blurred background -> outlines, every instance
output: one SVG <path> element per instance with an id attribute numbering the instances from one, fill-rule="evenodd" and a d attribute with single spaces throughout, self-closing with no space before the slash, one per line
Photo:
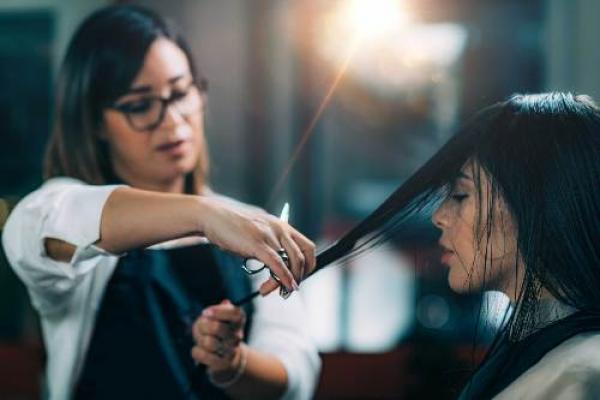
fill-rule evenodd
<path id="1" fill-rule="evenodd" d="M 41 161 L 51 122 L 53 80 L 71 34 L 85 16 L 100 6 L 112 3 L 134 3 L 152 7 L 181 26 L 210 85 L 206 128 L 212 161 L 211 184 L 217 191 L 278 213 L 284 201 L 291 202 L 291 223 L 324 247 L 362 219 L 442 145 L 472 112 L 517 92 L 568 90 L 600 98 L 599 1 L 589 0 L 175 0 L 112 1 L 98 0 L 0 0 L 0 229 L 15 202 L 41 183 Z M 323 370 L 316 399 L 411 398 L 453 398 L 488 344 L 508 301 L 498 293 L 485 294 L 481 308 L 478 299 L 453 294 L 446 284 L 446 271 L 437 261 L 435 246 L 437 233 L 425 216 L 409 221 L 409 229 L 389 243 L 345 265 L 324 270 L 301 287 L 309 313 L 312 334 L 323 356 Z M 44 359 L 38 323 L 25 291 L 0 254 L 0 399 L 39 399 Z"/>

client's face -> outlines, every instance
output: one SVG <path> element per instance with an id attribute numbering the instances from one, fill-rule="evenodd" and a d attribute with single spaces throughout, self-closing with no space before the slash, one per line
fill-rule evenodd
<path id="1" fill-rule="evenodd" d="M 511 297 L 515 297 L 518 289 L 517 284 L 522 278 L 521 262 L 517 262 L 516 226 L 500 195 L 493 195 L 489 178 L 486 174 L 476 163 L 468 162 L 462 169 L 460 174 L 453 183 L 449 194 L 433 215 L 433 222 L 443 232 L 439 241 L 443 251 L 441 260 L 449 269 L 449 284 L 454 291 L 462 293 L 482 290 L 501 290 Z"/>
<path id="2" fill-rule="evenodd" d="M 195 168 L 204 149 L 204 141 L 201 94 L 194 85 L 188 61 L 184 52 L 174 43 L 165 39 L 157 39 L 149 48 L 140 71 L 133 81 L 128 92 L 116 101 L 114 107 L 104 112 L 104 127 L 103 134 L 109 145 L 111 158 L 115 172 L 123 179 L 134 185 L 146 187 L 163 187 L 179 179 Z"/>

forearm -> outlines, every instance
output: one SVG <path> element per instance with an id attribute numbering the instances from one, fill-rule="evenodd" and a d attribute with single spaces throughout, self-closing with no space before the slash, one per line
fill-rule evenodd
<path id="1" fill-rule="evenodd" d="M 201 233 L 200 221 L 205 205 L 199 196 L 161 193 L 128 188 L 119 188 L 112 193 L 107 200 L 102 212 L 100 238 L 96 245 L 101 248 L 112 253 L 118 254 L 135 248 L 144 247 L 164 241 Z"/>
<path id="2" fill-rule="evenodd" d="M 279 399 L 284 393 L 287 387 L 287 373 L 282 363 L 275 357 L 247 347 L 247 361 L 244 373 L 236 383 L 225 390 L 229 396 L 237 400 L 256 399 Z"/>

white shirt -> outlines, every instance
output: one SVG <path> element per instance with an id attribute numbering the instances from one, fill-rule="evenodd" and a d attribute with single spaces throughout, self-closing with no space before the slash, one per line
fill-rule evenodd
<path id="1" fill-rule="evenodd" d="M 529 369 L 494 398 L 498 400 L 516 400 L 520 399 L 535 400 L 550 400 L 554 399 L 583 400 L 600 399 L 600 333 L 595 332 L 579 334 L 564 342 L 549 352 L 537 363 Z"/>
<path id="2" fill-rule="evenodd" d="M 93 245 L 99 240 L 102 210 L 108 197 L 118 185 L 92 186 L 71 178 L 54 178 L 26 197 L 16 206 L 5 225 L 2 239 L 4 249 L 10 264 L 27 288 L 33 305 L 40 315 L 44 342 L 47 353 L 47 390 L 51 400 L 69 399 L 82 367 L 104 290 L 120 258 Z M 300 295 L 295 293 L 285 301 L 275 293 L 255 301 L 252 329 L 248 346 L 276 356 L 286 368 L 289 383 L 283 399 L 309 399 L 313 393 L 320 367 L 320 361 L 315 345 L 309 337 L 304 309 Z M 46 256 L 44 238 L 56 238 L 77 246 L 70 263 L 56 261 Z M 256 290 L 266 276 L 253 277 L 252 285 Z"/>

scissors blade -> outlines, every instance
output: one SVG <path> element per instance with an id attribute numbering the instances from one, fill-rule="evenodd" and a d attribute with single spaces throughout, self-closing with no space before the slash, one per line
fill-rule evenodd
<path id="1" fill-rule="evenodd" d="M 280 220 L 281 220 L 287 223 L 289 219 L 289 211 L 290 207 L 288 202 L 286 202 L 283 207 L 282 211 L 280 215 Z M 282 284 L 280 287 L 279 293 L 282 298 L 286 299 L 290 296 L 291 292 L 289 292 Z M 279 281 L 279 280 L 275 274 L 271 271 L 271 275 L 275 280 Z M 287 261 L 285 261 L 285 262 L 289 269 L 289 264 Z M 287 255 L 284 250 L 285 255 L 287 260 Z"/>
<path id="2" fill-rule="evenodd" d="M 287 223 L 289 220 L 289 213 L 290 207 L 288 202 L 287 201 L 284 205 L 280 215 L 279 219 Z"/>

